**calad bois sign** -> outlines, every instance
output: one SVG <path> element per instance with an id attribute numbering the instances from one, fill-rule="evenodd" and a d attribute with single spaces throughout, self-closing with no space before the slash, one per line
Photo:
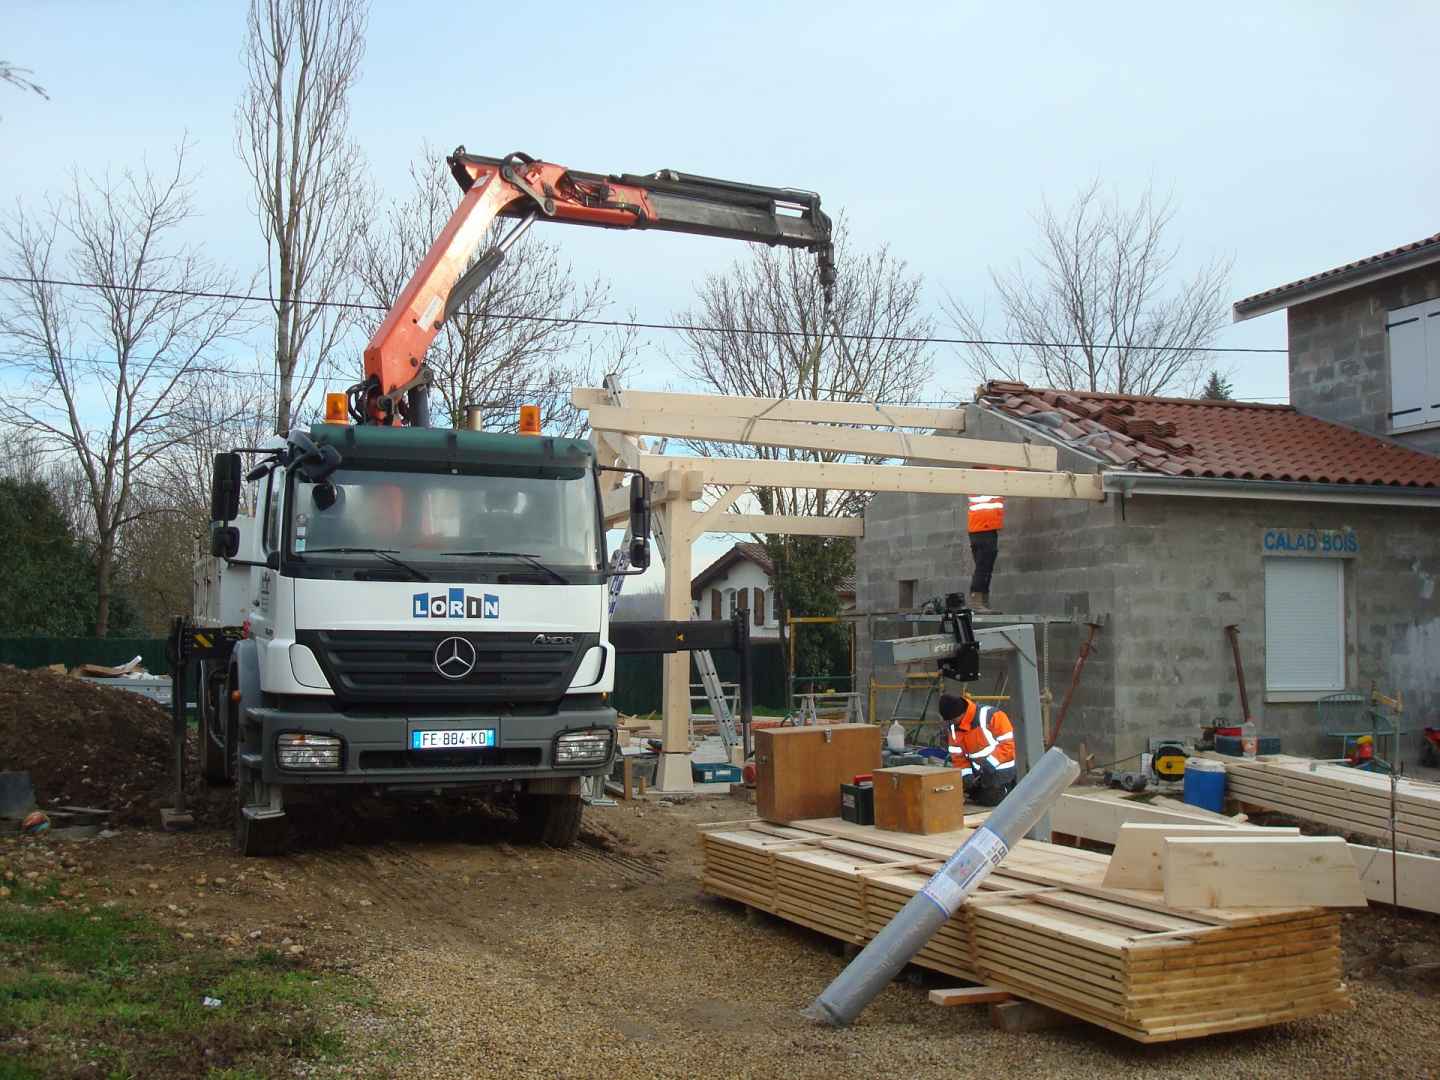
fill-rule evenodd
<path id="1" fill-rule="evenodd" d="M 1264 554 L 1273 555 L 1352 557 L 1359 554 L 1359 541 L 1352 529 L 1298 529 L 1268 528 L 1263 531 L 1262 546 Z"/>

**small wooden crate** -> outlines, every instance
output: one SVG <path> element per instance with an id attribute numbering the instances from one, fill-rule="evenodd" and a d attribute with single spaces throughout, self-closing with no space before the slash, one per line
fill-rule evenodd
<path id="1" fill-rule="evenodd" d="M 917 834 L 928 834 L 960 830 L 964 824 L 964 794 L 961 771 L 954 768 L 908 765 L 877 770 L 874 774 L 874 811 L 876 827 L 884 830 Z"/>

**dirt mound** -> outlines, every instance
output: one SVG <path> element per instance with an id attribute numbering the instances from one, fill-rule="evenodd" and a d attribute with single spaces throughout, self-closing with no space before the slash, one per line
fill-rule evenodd
<path id="1" fill-rule="evenodd" d="M 159 806 L 171 804 L 170 715 L 164 707 L 137 694 L 106 688 L 46 670 L 24 670 L 0 664 L 0 769 L 29 771 L 40 806 L 79 805 L 112 810 L 114 823 L 157 825 Z"/>

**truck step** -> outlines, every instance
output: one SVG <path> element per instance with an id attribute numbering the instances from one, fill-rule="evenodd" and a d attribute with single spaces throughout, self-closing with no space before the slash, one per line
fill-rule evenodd
<path id="1" fill-rule="evenodd" d="M 241 813 L 245 818 L 254 821 L 261 821 L 285 818 L 285 811 L 274 809 L 268 805 L 260 804 L 242 806 Z"/>
<path id="2" fill-rule="evenodd" d="M 263 758 L 261 754 L 257 752 L 241 752 L 238 756 L 241 764 L 251 768 L 260 768 L 263 762 Z"/>

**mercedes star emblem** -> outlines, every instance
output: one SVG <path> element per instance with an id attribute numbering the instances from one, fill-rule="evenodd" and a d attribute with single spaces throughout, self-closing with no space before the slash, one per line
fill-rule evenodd
<path id="1" fill-rule="evenodd" d="M 458 636 L 444 638 L 437 646 L 434 655 L 435 668 L 442 677 L 453 680 L 462 679 L 471 673 L 476 665 L 477 655 L 475 647 L 468 639 Z"/>

